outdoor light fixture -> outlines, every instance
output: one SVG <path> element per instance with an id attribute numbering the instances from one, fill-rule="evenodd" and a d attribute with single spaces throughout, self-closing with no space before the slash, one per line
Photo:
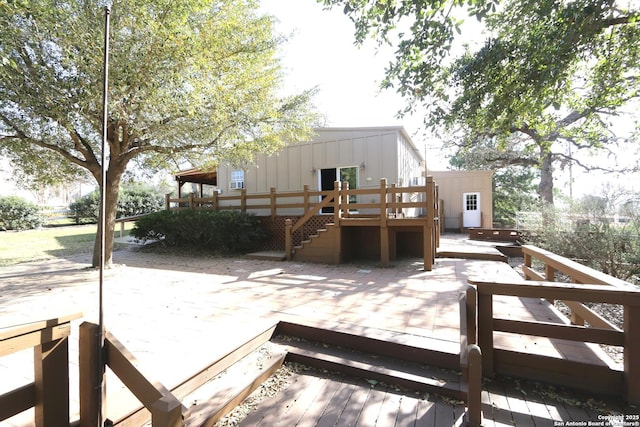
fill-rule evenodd
<path id="1" fill-rule="evenodd" d="M 358 166 L 362 169 L 365 169 L 365 165 L 364 161 Z"/>

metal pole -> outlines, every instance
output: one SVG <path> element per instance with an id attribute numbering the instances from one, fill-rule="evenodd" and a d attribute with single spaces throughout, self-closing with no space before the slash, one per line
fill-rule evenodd
<path id="1" fill-rule="evenodd" d="M 106 193 L 105 188 L 107 180 L 107 150 L 108 146 L 107 139 L 108 99 L 108 79 L 109 57 L 109 34 L 111 5 L 108 3 L 104 3 L 104 30 L 103 75 L 103 93 L 102 106 L 103 110 L 102 125 L 101 164 L 101 177 L 100 228 L 100 247 L 99 280 L 99 317 L 98 321 L 100 337 L 98 341 L 99 349 L 98 348 L 99 389 L 97 395 L 99 399 L 97 403 L 98 411 L 98 427 L 104 425 L 104 398 L 104 377 L 105 371 L 104 348 L 104 338 L 105 334 L 104 323 L 103 300 L 106 236 Z"/>

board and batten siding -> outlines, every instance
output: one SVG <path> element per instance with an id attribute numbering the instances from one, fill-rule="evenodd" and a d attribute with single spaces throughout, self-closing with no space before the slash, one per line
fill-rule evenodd
<path id="1" fill-rule="evenodd" d="M 492 183 L 493 171 L 479 170 L 457 170 L 455 171 L 428 171 L 428 175 L 433 176 L 434 180 L 438 185 L 439 193 L 439 198 L 444 202 L 444 225 L 445 229 L 453 229 L 458 230 L 461 226 L 461 217 L 463 210 L 463 193 L 469 193 L 476 192 L 480 193 L 480 206 L 482 214 L 482 228 L 492 228 L 493 216 Z"/>
<path id="2" fill-rule="evenodd" d="M 315 130 L 315 135 L 312 141 L 289 144 L 277 153 L 269 156 L 258 154 L 255 164 L 248 164 L 241 168 L 245 171 L 245 187 L 248 194 L 268 193 L 273 186 L 278 193 L 300 191 L 307 184 L 311 190 L 318 190 L 320 169 L 358 167 L 358 186 L 362 188 L 379 186 L 381 178 L 386 178 L 388 184 L 407 185 L 412 177 L 421 175 L 419 168 L 423 159 L 402 127 L 375 127 L 373 128 L 321 128 Z M 231 172 L 239 169 L 223 164 L 218 167 L 218 185 L 224 195 L 236 190 L 228 189 Z"/>

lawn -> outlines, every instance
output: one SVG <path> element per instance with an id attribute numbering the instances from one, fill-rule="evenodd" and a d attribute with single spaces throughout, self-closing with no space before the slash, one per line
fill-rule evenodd
<path id="1" fill-rule="evenodd" d="M 36 230 L 0 232 L 0 267 L 24 262 L 56 258 L 92 252 L 96 233 L 96 224 L 87 225 L 43 228 Z M 134 223 L 126 223 L 128 230 L 132 227 Z M 118 237 L 119 225 L 115 233 Z"/>

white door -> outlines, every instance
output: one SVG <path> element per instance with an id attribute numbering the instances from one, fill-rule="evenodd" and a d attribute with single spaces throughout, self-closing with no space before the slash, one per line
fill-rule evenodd
<path id="1" fill-rule="evenodd" d="M 467 228 L 472 227 L 481 227 L 480 192 L 474 192 L 472 193 L 463 193 L 463 227 Z"/>

